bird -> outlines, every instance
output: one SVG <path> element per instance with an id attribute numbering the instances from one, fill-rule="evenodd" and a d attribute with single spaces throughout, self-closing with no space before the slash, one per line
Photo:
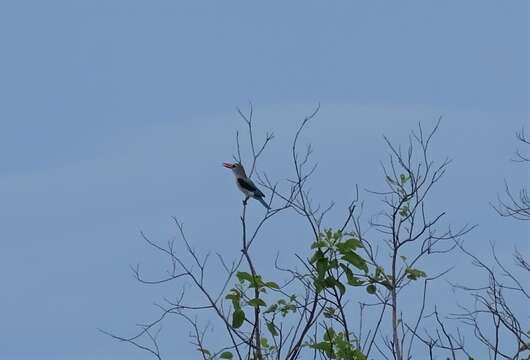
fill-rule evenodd
<path id="1" fill-rule="evenodd" d="M 257 200 L 268 210 L 270 210 L 270 206 L 264 200 L 265 195 L 261 192 L 253 182 L 247 175 L 243 167 L 240 163 L 222 163 L 225 168 L 231 169 L 236 179 L 236 184 L 238 188 L 245 196 L 244 205 L 249 198 L 253 198 Z"/>

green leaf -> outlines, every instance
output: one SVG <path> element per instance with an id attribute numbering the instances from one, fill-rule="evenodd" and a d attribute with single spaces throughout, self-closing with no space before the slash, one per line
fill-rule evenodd
<path id="1" fill-rule="evenodd" d="M 342 296 L 343 295 L 344 295 L 346 291 L 346 289 L 344 285 L 340 282 L 338 280 L 334 280 L 336 281 L 335 284 L 336 286 L 339 290 Z"/>
<path id="2" fill-rule="evenodd" d="M 338 267 L 339 265 L 339 263 L 337 259 L 334 259 L 328 262 L 328 270 L 330 269 L 334 269 Z"/>
<path id="3" fill-rule="evenodd" d="M 311 263 L 314 263 L 318 261 L 319 259 L 324 258 L 324 254 L 320 248 L 313 254 L 313 255 L 310 260 Z"/>
<path id="4" fill-rule="evenodd" d="M 232 300 L 238 300 L 239 298 L 238 294 L 230 293 L 225 296 L 225 299 Z"/>
<path id="5" fill-rule="evenodd" d="M 340 253 L 343 254 L 350 250 L 355 250 L 363 246 L 361 241 L 357 239 L 353 238 L 352 238 L 350 239 L 349 239 L 344 242 L 337 244 L 336 246 Z"/>
<path id="6" fill-rule="evenodd" d="M 311 246 L 311 249 L 321 248 L 323 247 L 327 247 L 328 243 L 324 240 L 317 240 L 319 241 L 315 241 Z"/>
<path id="7" fill-rule="evenodd" d="M 326 288 L 332 288 L 336 286 L 336 279 L 331 276 L 329 276 L 324 280 L 324 284 Z"/>
<path id="8" fill-rule="evenodd" d="M 375 272 L 375 278 L 379 279 L 380 278 L 381 278 L 383 274 L 384 276 L 384 268 L 380 266 L 377 266 Z"/>
<path id="9" fill-rule="evenodd" d="M 352 251 L 348 251 L 347 253 L 343 254 L 342 259 L 348 262 L 357 268 L 364 271 L 366 274 L 368 271 L 368 267 L 366 261 L 360 256 L 354 252 Z"/>
<path id="10" fill-rule="evenodd" d="M 308 344 L 308 347 L 324 352 L 330 359 L 333 355 L 333 353 L 332 344 L 328 342 L 319 342 L 321 343 L 316 343 Z"/>
<path id="11" fill-rule="evenodd" d="M 316 267 L 317 273 L 319 277 L 324 277 L 329 267 L 328 265 L 328 261 L 326 258 L 322 257 L 323 258 L 318 259 L 316 263 Z"/>
<path id="12" fill-rule="evenodd" d="M 273 322 L 266 322 L 266 325 L 268 329 L 272 336 L 278 336 L 278 330 L 277 332 L 276 327 Z"/>
<path id="13" fill-rule="evenodd" d="M 235 309 L 240 308 L 240 302 L 241 296 L 240 292 L 236 289 L 231 289 L 229 293 L 225 296 L 225 299 L 231 300 L 234 307 Z"/>
<path id="14" fill-rule="evenodd" d="M 335 313 L 335 308 L 331 307 L 326 307 L 324 310 L 323 314 L 325 318 L 330 318 L 334 317 Z"/>
<path id="15" fill-rule="evenodd" d="M 373 284 L 371 284 L 366 287 L 366 291 L 370 294 L 375 294 L 376 292 L 376 286 Z"/>
<path id="16" fill-rule="evenodd" d="M 324 280 L 322 279 L 317 278 L 314 282 L 315 290 L 318 294 L 319 293 L 325 288 Z"/>
<path id="17" fill-rule="evenodd" d="M 296 305 L 294 304 L 287 304 L 281 309 L 282 315 L 283 316 L 285 317 L 288 313 L 290 311 L 294 313 L 295 311 L 296 313 Z"/>
<path id="18" fill-rule="evenodd" d="M 280 288 L 278 284 L 274 282 L 270 281 L 272 282 L 266 282 L 264 285 L 269 288 L 274 289 L 278 289 Z"/>
<path id="19" fill-rule="evenodd" d="M 351 286 L 361 286 L 365 285 L 365 282 L 356 277 L 355 277 L 347 282 Z"/>
<path id="20" fill-rule="evenodd" d="M 342 268 L 346 275 L 348 285 L 353 286 L 358 286 L 363 285 L 363 281 L 362 281 L 358 278 L 354 276 L 352 271 L 350 268 L 343 264 L 340 264 Z"/>
<path id="21" fill-rule="evenodd" d="M 262 299 L 258 298 L 255 298 L 248 301 L 248 304 L 254 307 L 258 307 L 261 306 L 265 307 L 266 305 L 266 304 Z"/>
<path id="22" fill-rule="evenodd" d="M 209 357 L 211 356 L 211 352 L 206 349 L 201 348 L 197 348 L 198 351 Z"/>
<path id="23" fill-rule="evenodd" d="M 358 278 L 357 277 L 347 278 L 348 285 L 353 286 L 360 286 L 364 285 L 364 282 Z"/>
<path id="24" fill-rule="evenodd" d="M 260 342 L 262 347 L 267 348 L 269 347 L 268 340 L 266 337 L 261 337 Z"/>
<path id="25" fill-rule="evenodd" d="M 221 360 L 222 359 L 233 359 L 233 354 L 230 352 L 228 351 L 226 351 L 224 352 L 220 355 Z"/>
<path id="26" fill-rule="evenodd" d="M 335 337 L 335 330 L 332 328 L 327 328 L 323 337 L 324 340 L 328 342 L 333 342 L 333 341 Z"/>
<path id="27" fill-rule="evenodd" d="M 264 286 L 264 284 L 261 276 L 259 275 L 255 275 L 253 279 L 254 280 L 251 284 L 250 287 L 253 288 L 260 288 Z"/>
<path id="28" fill-rule="evenodd" d="M 400 216 L 405 217 L 409 215 L 410 211 L 409 207 L 406 205 L 404 205 L 400 210 L 399 212 Z"/>
<path id="29" fill-rule="evenodd" d="M 237 329 L 237 328 L 241 327 L 245 319 L 245 315 L 244 311 L 240 309 L 236 309 L 233 314 L 232 322 L 232 326 Z"/>
<path id="30" fill-rule="evenodd" d="M 417 280 L 418 278 L 422 278 L 427 276 L 427 274 L 421 270 L 412 268 L 407 268 L 405 271 L 406 274 L 408 279 L 413 280 Z"/>
<path id="31" fill-rule="evenodd" d="M 247 282 L 253 283 L 253 278 L 251 274 L 246 272 L 238 272 L 237 274 L 237 278 L 238 278 L 240 282 L 249 281 Z"/>
<path id="32" fill-rule="evenodd" d="M 268 309 L 264 311 L 264 314 L 272 313 L 276 312 L 278 308 L 278 304 L 272 304 Z"/>

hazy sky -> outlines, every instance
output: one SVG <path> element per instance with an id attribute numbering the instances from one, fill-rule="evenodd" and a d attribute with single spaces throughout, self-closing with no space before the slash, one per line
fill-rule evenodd
<path id="1" fill-rule="evenodd" d="M 2 237 L 0 244 L 0 358 L 8 360 L 149 359 L 148 355 L 109 339 L 96 330 L 101 327 L 125 335 L 157 314 L 152 302 L 176 293 L 175 287 L 151 288 L 139 285 L 132 277 L 128 264 L 141 262 L 150 274 L 163 273 L 166 264 L 141 242 L 139 229 L 164 242 L 176 234 L 170 216 L 178 216 L 184 223 L 190 239 L 200 251 L 218 251 L 228 257 L 238 253 L 240 196 L 222 162 L 232 159 L 235 130 L 242 127 L 234 108 L 254 102 L 258 136 L 271 129 L 277 135 L 260 166 L 276 179 L 289 177 L 288 146 L 298 122 L 320 102 L 322 111 L 304 136 L 304 142 L 313 142 L 319 169 L 311 186 L 320 202 L 337 201 L 327 225 L 336 226 L 355 186 L 374 189 L 383 185 L 379 161 L 386 157 L 382 133 L 401 142 L 419 120 L 429 128 L 441 114 L 445 117 L 433 148 L 434 158 L 455 160 L 434 194 L 433 208 L 447 210 L 450 223 L 480 225 L 467 239 L 469 247 L 487 257 L 487 241 L 496 241 L 506 256 L 517 246 L 528 253 L 529 226 L 497 217 L 488 204 L 502 191 L 504 178 L 516 187 L 528 182 L 528 172 L 510 161 L 516 146 L 513 134 L 529 120 L 528 2 L 524 0 L 428 1 L 138 1 L 29 1 L 0 1 L 0 222 Z M 311 236 L 291 213 L 270 223 L 253 249 L 261 254 L 257 266 L 267 266 L 281 246 L 285 262 L 293 252 L 304 253 Z M 164 330 L 170 335 L 167 353 L 177 360 L 197 357 L 187 338 L 187 330 L 177 324 Z M 363 191 L 362 197 L 377 210 L 378 201 Z M 465 280 L 467 264 L 460 264 L 456 277 Z M 253 204 L 251 214 L 261 214 L 259 205 Z"/>

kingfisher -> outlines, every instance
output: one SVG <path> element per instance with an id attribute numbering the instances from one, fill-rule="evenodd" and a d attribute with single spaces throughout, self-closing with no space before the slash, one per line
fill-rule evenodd
<path id="1" fill-rule="evenodd" d="M 261 192 L 253 182 L 247 175 L 243 167 L 240 163 L 222 163 L 225 168 L 231 169 L 236 179 L 236 184 L 238 188 L 245 196 L 245 202 L 250 198 L 257 199 L 268 211 L 271 207 L 264 200 L 265 195 Z"/>

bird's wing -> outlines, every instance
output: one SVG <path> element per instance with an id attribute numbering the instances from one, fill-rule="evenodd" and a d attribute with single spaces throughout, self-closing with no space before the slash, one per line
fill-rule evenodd
<path id="1" fill-rule="evenodd" d="M 246 178 L 237 178 L 237 181 L 240 186 L 244 189 L 253 193 L 254 193 L 254 197 L 255 196 L 263 197 L 264 195 L 255 185 L 250 179 Z"/>

